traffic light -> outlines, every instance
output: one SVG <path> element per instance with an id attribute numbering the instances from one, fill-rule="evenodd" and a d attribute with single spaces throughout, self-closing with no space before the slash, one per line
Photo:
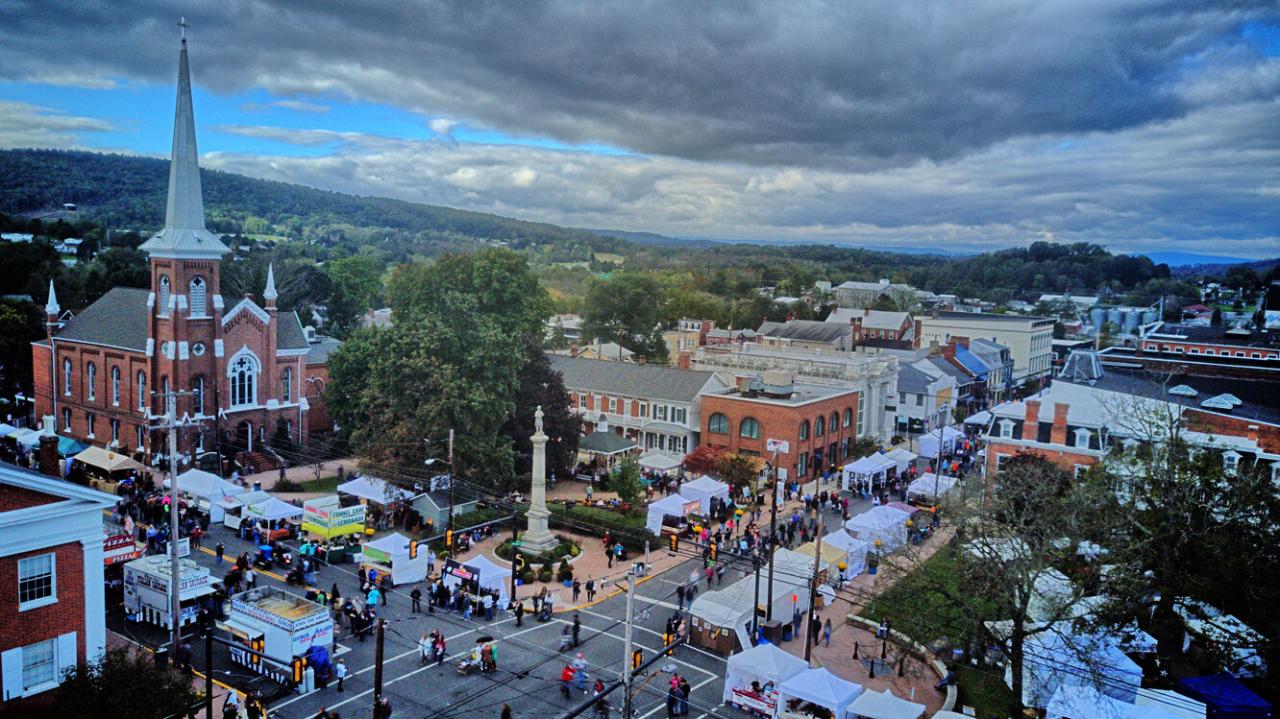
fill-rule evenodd
<path id="1" fill-rule="evenodd" d="M 250 662 L 255 665 L 259 664 L 261 657 L 261 653 L 264 651 L 265 645 L 264 639 L 259 638 L 254 640 L 250 643 L 250 649 L 256 653 L 250 654 Z"/>
<path id="2" fill-rule="evenodd" d="M 303 657 L 295 656 L 292 663 L 293 677 L 293 682 L 299 684 L 303 682 L 304 672 L 306 665 L 306 659 Z"/>
<path id="3" fill-rule="evenodd" d="M 451 554 L 453 549 L 453 530 L 446 530 L 446 548 Z"/>
<path id="4" fill-rule="evenodd" d="M 631 665 L 632 671 L 638 671 L 643 663 L 643 652 L 640 648 L 633 651 Z"/>
<path id="5" fill-rule="evenodd" d="M 673 533 L 669 535 L 669 543 L 670 551 L 674 553 L 678 551 L 679 539 L 678 535 Z"/>
<path id="6" fill-rule="evenodd" d="M 409 546 L 409 555 L 410 559 L 416 559 L 418 552 L 418 541 L 415 539 L 410 541 Z"/>

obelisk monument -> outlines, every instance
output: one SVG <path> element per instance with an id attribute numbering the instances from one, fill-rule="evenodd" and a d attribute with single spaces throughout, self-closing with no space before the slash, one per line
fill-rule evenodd
<path id="1" fill-rule="evenodd" d="M 549 512 L 546 506 L 546 465 L 545 450 L 548 439 L 543 430 L 543 410 L 538 405 L 535 415 L 535 433 L 531 436 L 532 448 L 532 474 L 530 506 L 526 513 L 528 529 L 520 538 L 521 543 L 520 550 L 527 554 L 538 554 L 553 550 L 559 543 L 549 530 L 548 525 Z"/>

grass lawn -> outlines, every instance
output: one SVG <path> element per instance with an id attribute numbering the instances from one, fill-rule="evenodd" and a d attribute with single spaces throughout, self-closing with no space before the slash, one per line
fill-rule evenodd
<path id="1" fill-rule="evenodd" d="M 313 492 L 332 493 L 336 491 L 337 486 L 341 483 L 337 475 L 322 476 L 319 480 L 312 479 L 298 483 L 303 487 L 300 491 L 307 492 Z"/>
<path id="2" fill-rule="evenodd" d="M 893 627 L 925 645 L 941 639 L 954 643 L 962 640 L 970 620 L 959 611 L 935 588 L 944 587 L 951 593 L 960 594 L 960 578 L 956 574 L 955 561 L 949 549 L 944 548 L 923 563 L 920 569 L 903 577 L 861 612 L 862 616 L 878 621 L 887 618 Z M 967 704 L 976 708 L 978 717 L 1010 717 L 1014 708 L 1013 695 L 995 670 L 982 670 L 964 665 L 954 665 L 959 693 L 957 709 Z"/>

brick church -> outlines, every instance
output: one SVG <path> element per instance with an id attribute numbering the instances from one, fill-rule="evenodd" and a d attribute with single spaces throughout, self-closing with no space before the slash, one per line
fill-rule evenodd
<path id="1" fill-rule="evenodd" d="M 164 228 L 139 247 L 149 256 L 150 289 L 114 288 L 75 316 L 63 320 L 52 281 L 46 306 L 48 337 L 32 345 L 38 417 L 53 417 L 60 435 L 152 460 L 166 452 L 166 434 L 151 427 L 163 423 L 169 392 L 176 392 L 176 417 L 190 423 L 179 431 L 179 452 L 188 462 L 227 445 L 262 460 L 259 450 L 281 429 L 299 443 L 326 421 L 319 397 L 327 378 L 325 359 L 337 342 L 304 328 L 295 312 L 278 310 L 273 270 L 269 269 L 260 304 L 253 295 L 225 299 L 220 288 L 220 263 L 230 249 L 206 228 L 199 170 L 186 41 L 184 37 L 179 56 L 178 87 Z"/>

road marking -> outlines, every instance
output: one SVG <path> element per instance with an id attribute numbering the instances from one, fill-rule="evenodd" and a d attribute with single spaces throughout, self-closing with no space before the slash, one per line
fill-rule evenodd
<path id="1" fill-rule="evenodd" d="M 642 715 L 637 719 L 645 719 L 650 716 L 659 711 L 665 709 L 666 705 L 665 700 L 660 702 L 652 709 Z M 713 681 L 718 677 L 714 675 L 695 685 L 691 686 L 688 699 L 692 697 L 693 693 L 698 689 Z M 708 716 L 712 712 L 706 712 L 699 717 L 699 719 Z"/>
<path id="2" fill-rule="evenodd" d="M 690 663 L 668 655 L 669 659 L 677 664 L 685 666 L 691 670 L 713 677 L 719 676 L 715 673 L 707 670 Z M 615 634 L 606 632 L 602 632 L 592 636 L 607 636 L 625 642 L 625 637 L 619 636 Z M 724 661 L 721 658 L 708 654 L 710 657 Z M 650 649 L 649 647 L 644 647 L 641 644 L 641 648 Z M 633 628 L 641 629 L 639 626 Z M 653 633 L 662 636 L 658 633 Z"/>
<path id="3" fill-rule="evenodd" d="M 686 642 L 683 647 L 697 652 L 717 661 L 722 662 L 728 661 L 725 658 L 692 645 Z M 661 638 L 663 633 L 641 626 L 633 625 L 634 629 L 639 631 L 648 633 Z M 584 613 L 600 618 L 613 620 L 614 618 L 596 612 L 588 611 Z"/>

